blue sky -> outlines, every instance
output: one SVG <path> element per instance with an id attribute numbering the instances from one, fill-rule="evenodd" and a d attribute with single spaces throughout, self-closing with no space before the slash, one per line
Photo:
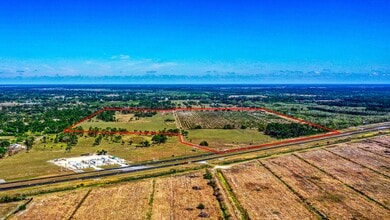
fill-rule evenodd
<path id="1" fill-rule="evenodd" d="M 0 83 L 87 83 L 92 82 L 121 83 L 284 83 L 390 83 L 390 0 L 329 0 L 325 1 L 299 0 L 235 0 L 180 0 L 141 0 L 109 0 L 69 0 L 65 1 L 47 0 L 1 0 L 0 5 Z"/>

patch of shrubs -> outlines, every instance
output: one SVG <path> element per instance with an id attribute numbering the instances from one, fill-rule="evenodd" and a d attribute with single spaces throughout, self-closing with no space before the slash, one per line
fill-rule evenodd
<path id="1" fill-rule="evenodd" d="M 24 200 L 27 198 L 23 195 L 15 196 L 10 196 L 6 195 L 2 197 L 0 197 L 0 203 L 6 203 L 18 201 Z"/>
<path id="2" fill-rule="evenodd" d="M 199 145 L 202 146 L 209 146 L 208 142 L 206 141 L 202 141 L 202 143 L 201 141 Z"/>

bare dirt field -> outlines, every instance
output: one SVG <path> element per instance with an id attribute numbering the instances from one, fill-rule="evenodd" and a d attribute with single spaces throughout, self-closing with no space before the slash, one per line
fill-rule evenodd
<path id="1" fill-rule="evenodd" d="M 76 208 L 77 204 L 79 204 L 82 199 L 86 194 L 88 190 L 73 190 L 75 191 L 70 191 L 50 194 L 34 197 L 31 203 L 27 207 L 27 209 L 15 215 L 10 219 L 52 219 L 50 220 L 59 219 L 68 219 L 72 214 Z"/>
<path id="2" fill-rule="evenodd" d="M 156 180 L 151 219 L 161 220 L 166 219 L 203 219 L 198 215 L 202 212 L 207 213 L 210 219 L 218 219 L 221 215 L 218 202 L 213 194 L 213 188 L 207 185 L 208 180 L 204 179 L 201 172 L 197 172 L 195 173 L 158 179 Z M 206 207 L 202 210 L 198 209 L 197 206 L 202 203 Z M 200 187 L 194 190 L 193 187 Z"/>
<path id="3" fill-rule="evenodd" d="M 339 181 L 334 179 L 296 157 L 292 155 L 280 157 L 261 161 L 267 166 L 299 194 L 309 202 L 316 209 L 328 218 L 333 219 L 385 219 L 389 214 L 386 209 L 366 199 L 353 190 L 349 188 Z"/>
<path id="4" fill-rule="evenodd" d="M 146 181 L 142 181 L 123 184 L 116 186 L 104 187 L 93 189 L 81 206 L 76 212 L 73 219 L 145 219 L 148 208 L 148 203 L 152 190 L 152 183 L 151 179 Z"/>
<path id="5" fill-rule="evenodd" d="M 346 145 L 340 145 L 336 147 L 328 148 L 328 150 L 341 156 L 349 159 L 350 160 L 363 165 L 384 174 L 389 175 L 390 175 L 390 158 L 385 158 L 370 152 L 368 152 L 354 146 L 356 145 L 352 144 L 348 145 L 344 144 Z"/>
<path id="6" fill-rule="evenodd" d="M 232 167 L 231 169 L 223 170 L 223 173 L 241 205 L 246 209 L 251 219 L 316 219 L 316 215 L 307 209 L 297 196 L 295 195 L 265 168 L 256 161 L 253 162 L 242 164 Z"/>
<path id="7" fill-rule="evenodd" d="M 336 178 L 360 191 L 361 192 L 385 206 L 389 208 L 390 204 L 390 198 L 389 194 L 390 190 L 390 179 L 363 167 L 342 158 L 327 151 L 323 150 L 315 150 L 313 151 L 309 151 L 302 153 L 298 153 L 298 155 Z"/>

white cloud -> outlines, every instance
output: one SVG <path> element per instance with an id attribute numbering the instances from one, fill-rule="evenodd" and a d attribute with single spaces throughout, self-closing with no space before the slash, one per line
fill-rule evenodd
<path id="1" fill-rule="evenodd" d="M 115 55 L 111 57 L 111 59 L 116 60 L 126 60 L 130 59 L 130 56 L 129 55 L 121 54 L 119 55 Z"/>

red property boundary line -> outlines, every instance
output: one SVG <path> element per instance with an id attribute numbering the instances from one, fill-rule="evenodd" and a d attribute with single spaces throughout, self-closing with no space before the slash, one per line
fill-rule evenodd
<path id="1" fill-rule="evenodd" d="M 191 143 L 185 141 L 181 133 L 162 132 L 154 131 L 148 131 L 144 132 L 140 131 L 131 131 L 118 132 L 98 131 L 93 133 L 102 134 L 120 134 L 124 135 L 128 134 L 143 135 L 152 135 L 161 134 L 169 136 L 178 136 L 180 143 L 191 147 L 200 149 L 219 154 L 248 150 L 266 147 L 270 147 L 278 145 L 292 143 L 302 141 L 313 140 L 321 138 L 335 135 L 340 134 L 340 132 L 308 121 L 290 116 L 282 113 L 265 108 L 258 107 L 254 108 L 244 107 L 233 107 L 211 108 L 183 108 L 161 109 L 139 108 L 117 108 L 107 107 L 99 110 L 77 122 L 68 127 L 63 131 L 66 133 L 88 133 L 88 130 L 74 130 L 73 128 L 82 123 L 92 118 L 105 111 L 128 111 L 151 112 L 163 112 L 186 111 L 260 111 L 268 113 L 291 120 L 297 122 L 305 124 L 327 131 L 327 133 L 305 137 L 294 138 L 281 141 L 274 142 L 251 146 L 231 149 L 222 151 L 199 145 Z"/>

